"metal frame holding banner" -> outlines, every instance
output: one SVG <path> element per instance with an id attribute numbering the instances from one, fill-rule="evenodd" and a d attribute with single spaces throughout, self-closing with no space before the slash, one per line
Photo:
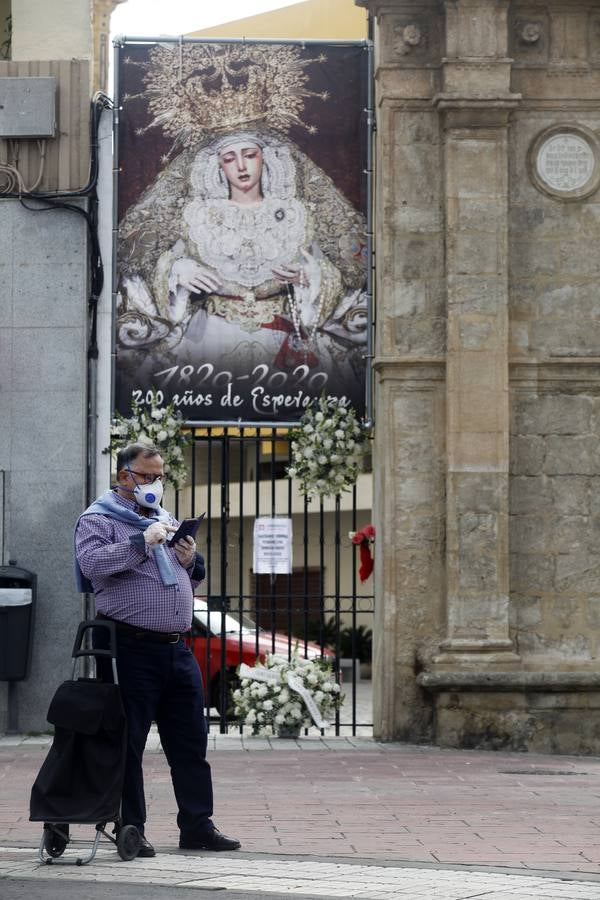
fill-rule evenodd
<path id="1" fill-rule="evenodd" d="M 311 403 L 323 395 L 371 420 L 372 294 L 372 43 L 127 38 L 116 41 L 114 284 L 114 408 L 129 416 L 133 400 L 175 405 L 190 425 L 293 425 Z"/>

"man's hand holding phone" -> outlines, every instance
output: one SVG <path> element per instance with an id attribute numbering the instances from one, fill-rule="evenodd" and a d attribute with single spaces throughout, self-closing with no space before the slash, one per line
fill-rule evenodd
<path id="1" fill-rule="evenodd" d="M 184 519 L 179 526 L 171 538 L 169 544 L 174 550 L 181 565 L 185 568 L 189 568 L 192 564 L 195 558 L 196 550 L 196 544 L 194 539 L 200 524 L 205 515 L 204 513 L 196 519 Z"/>
<path id="2" fill-rule="evenodd" d="M 180 539 L 174 546 L 175 553 L 181 565 L 186 569 L 190 567 L 194 561 L 196 556 L 196 544 L 194 540 L 191 536 L 187 536 Z"/>
<path id="3" fill-rule="evenodd" d="M 199 517 L 182 520 L 175 532 L 169 539 L 170 546 L 173 546 L 179 542 L 182 538 L 190 536 L 193 540 L 194 539 L 201 523 L 205 516 L 203 512 Z"/>

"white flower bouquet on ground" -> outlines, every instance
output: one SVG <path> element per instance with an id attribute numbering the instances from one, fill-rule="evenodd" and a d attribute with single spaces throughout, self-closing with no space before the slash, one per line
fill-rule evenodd
<path id="1" fill-rule="evenodd" d="M 357 479 L 366 447 L 367 436 L 364 428 L 357 420 L 353 407 L 346 408 L 321 396 L 319 403 L 308 408 L 296 428 L 291 431 L 291 465 L 287 470 L 288 475 L 299 479 L 302 492 L 309 497 L 316 495 L 321 497 L 338 495 L 344 490 L 350 489 Z"/>
<path id="2" fill-rule="evenodd" d="M 191 442 L 191 435 L 183 431 L 184 421 L 180 412 L 176 410 L 173 404 L 162 406 L 158 404 L 156 394 L 152 393 L 152 402 L 148 405 L 135 400 L 132 404 L 132 416 L 127 418 L 116 412 L 111 429 L 111 448 L 106 448 L 105 452 L 109 452 L 114 446 L 123 446 L 130 443 L 144 443 L 156 446 L 160 451 L 164 464 L 165 473 L 174 489 L 178 490 L 185 484 L 187 472 L 184 457 L 184 447 Z"/>
<path id="3" fill-rule="evenodd" d="M 327 658 L 304 659 L 295 648 L 290 659 L 276 654 L 266 654 L 265 663 L 252 668 L 242 664 L 239 669 L 241 684 L 233 693 L 235 712 L 245 725 L 251 726 L 254 735 L 271 735 L 283 731 L 298 731 L 313 724 L 320 728 L 327 727 L 333 720 L 344 699 L 339 686 L 334 680 L 331 663 Z"/>

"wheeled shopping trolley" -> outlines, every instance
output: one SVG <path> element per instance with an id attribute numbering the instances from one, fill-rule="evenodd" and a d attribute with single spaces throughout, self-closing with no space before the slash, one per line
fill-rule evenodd
<path id="1" fill-rule="evenodd" d="M 126 751 L 126 720 L 119 689 L 116 662 L 116 640 L 114 623 L 106 620 L 90 620 L 80 623 L 74 643 L 72 678 L 59 686 L 50 704 L 47 719 L 55 728 L 53 743 L 32 787 L 30 802 L 30 821 L 44 822 L 39 852 L 40 861 L 50 864 L 58 862 L 83 865 L 94 859 L 102 834 L 113 843 L 122 859 L 130 860 L 136 857 L 140 848 L 140 834 L 134 826 L 123 826 L 120 815 Z M 60 858 L 70 843 L 70 824 L 94 824 L 96 832 L 91 848 L 86 856 Z M 113 682 L 104 682 L 98 677 L 75 677 L 80 658 L 91 657 L 111 657 Z M 91 629 L 108 629 L 110 638 L 108 649 L 84 648 L 86 633 Z M 114 838 L 107 830 L 108 823 L 114 823 Z"/>

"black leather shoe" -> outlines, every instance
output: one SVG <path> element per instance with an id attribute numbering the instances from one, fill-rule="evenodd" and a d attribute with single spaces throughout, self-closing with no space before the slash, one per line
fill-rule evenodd
<path id="1" fill-rule="evenodd" d="M 138 854 L 137 853 L 138 858 L 148 858 L 156 856 L 154 847 L 151 845 L 143 835 L 140 835 L 140 848 Z"/>
<path id="2" fill-rule="evenodd" d="M 220 851 L 227 851 L 236 850 L 242 847 L 240 841 L 226 836 L 216 829 L 197 836 L 187 836 L 182 834 L 180 837 L 179 845 L 179 849 Z"/>

